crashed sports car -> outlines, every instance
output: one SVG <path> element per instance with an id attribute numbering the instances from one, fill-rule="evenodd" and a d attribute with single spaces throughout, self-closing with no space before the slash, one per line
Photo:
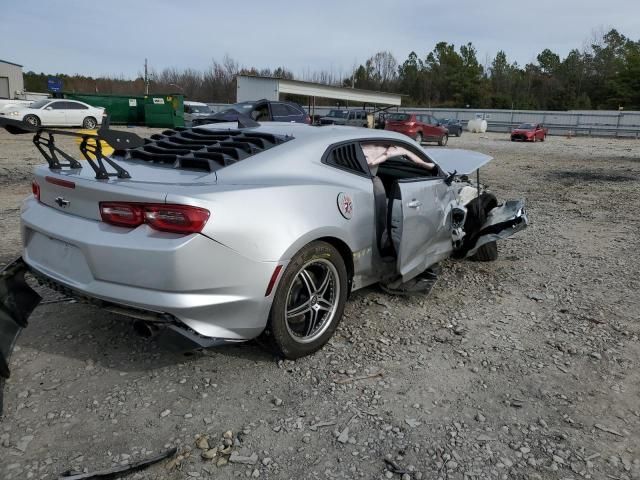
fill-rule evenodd
<path id="1" fill-rule="evenodd" d="M 108 120 L 96 135 L 38 129 L 6 120 L 3 126 L 13 133 L 35 133 L 34 141 L 49 164 L 34 168 L 33 194 L 24 201 L 21 213 L 23 256 L 4 270 L 0 282 L 0 376 L 8 376 L 8 357 L 17 336 L 40 297 L 23 281 L 26 272 L 46 286 L 77 299 L 132 318 L 137 332 L 187 340 L 191 346 L 206 347 L 263 337 L 288 359 L 307 355 L 324 346 L 339 324 L 349 293 L 379 283 L 387 292 L 403 294 L 427 293 L 438 274 L 437 264 L 448 257 L 492 260 L 497 257 L 496 241 L 526 228 L 527 220 L 523 199 L 501 203 L 470 176 L 492 157 L 464 150 L 425 149 L 401 133 L 360 128 L 332 126 L 321 128 L 289 123 L 260 124 L 246 117 L 237 122 L 163 131 L 144 140 L 130 132 L 109 130 Z M 53 137 L 60 134 L 85 135 L 81 144 L 82 162 L 57 148 Z M 109 158 L 100 153 L 102 141 L 116 149 Z"/>

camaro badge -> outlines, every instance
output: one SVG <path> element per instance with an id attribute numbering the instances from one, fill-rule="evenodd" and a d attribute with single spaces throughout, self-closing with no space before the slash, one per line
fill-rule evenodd
<path id="1" fill-rule="evenodd" d="M 353 202 L 351 196 L 343 192 L 339 192 L 337 199 L 338 208 L 342 216 L 347 219 L 351 219 L 353 211 Z"/>

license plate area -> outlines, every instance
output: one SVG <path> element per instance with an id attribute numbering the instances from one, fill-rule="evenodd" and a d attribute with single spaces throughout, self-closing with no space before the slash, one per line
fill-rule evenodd
<path id="1" fill-rule="evenodd" d="M 68 283 L 77 284 L 87 284 L 93 279 L 92 275 L 83 253 L 77 246 L 53 237 L 48 236 L 36 231 L 31 231 L 27 236 L 28 240 L 25 249 L 25 256 L 29 264 L 41 270 L 45 273 Z"/>

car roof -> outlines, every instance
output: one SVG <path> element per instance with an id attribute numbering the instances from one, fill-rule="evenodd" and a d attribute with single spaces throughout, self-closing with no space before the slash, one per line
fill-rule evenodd
<path id="1" fill-rule="evenodd" d="M 387 139 L 400 140 L 406 142 L 412 142 L 412 140 L 403 134 L 387 130 L 372 129 L 357 127 L 331 125 L 318 127 L 299 123 L 285 122 L 265 122 L 258 127 L 247 129 L 250 131 L 269 133 L 276 135 L 287 136 L 292 136 L 296 139 L 312 142 L 324 142 L 328 145 L 339 142 L 357 139 Z M 228 130 L 237 128 L 237 122 L 226 122 L 199 126 L 198 128 L 203 128 L 215 130 Z"/>
<path id="2" fill-rule="evenodd" d="M 202 102 L 190 101 L 186 101 L 186 100 L 182 103 L 185 105 L 203 106 L 207 106 L 207 104 Z"/>

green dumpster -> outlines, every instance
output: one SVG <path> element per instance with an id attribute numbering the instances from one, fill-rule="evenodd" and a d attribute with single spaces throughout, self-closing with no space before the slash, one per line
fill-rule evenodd
<path id="1" fill-rule="evenodd" d="M 144 102 L 145 124 L 150 127 L 168 127 L 172 128 L 179 127 L 184 127 L 184 96 L 180 94 L 151 94 L 145 97 Z"/>
<path id="2" fill-rule="evenodd" d="M 62 95 L 66 98 L 81 101 L 93 106 L 100 107 L 104 107 L 106 111 L 110 116 L 112 124 L 145 125 L 145 96 L 125 95 L 77 93 L 66 92 Z"/>

